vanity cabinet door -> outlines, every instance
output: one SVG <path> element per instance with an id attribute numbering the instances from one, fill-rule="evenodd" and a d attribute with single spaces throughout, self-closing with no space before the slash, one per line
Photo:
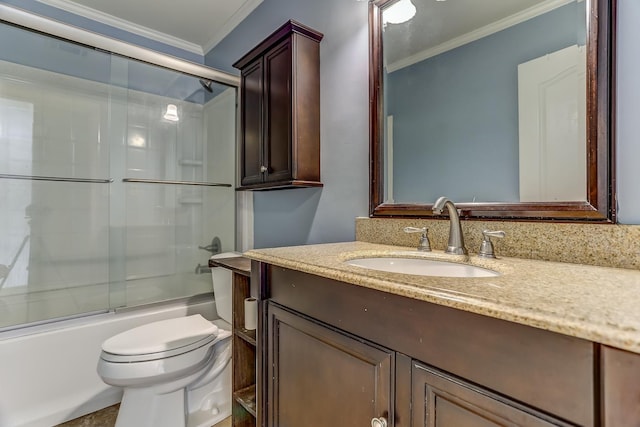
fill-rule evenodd
<path id="1" fill-rule="evenodd" d="M 602 383 L 603 409 L 603 427 L 640 427 L 640 355 L 602 345 L 601 354 L 601 359 L 603 379 Z"/>
<path id="2" fill-rule="evenodd" d="M 392 407 L 393 373 L 395 361 L 393 352 L 344 334 L 269 302 L 267 309 L 268 314 L 267 339 L 267 426 L 282 427 L 371 426 L 372 419 L 384 417 L 390 427 L 394 425 Z"/>
<path id="3" fill-rule="evenodd" d="M 537 414 L 532 410 L 481 388 L 419 363 L 414 363 L 412 369 L 412 427 L 486 427 L 509 426 L 536 427 L 562 426 L 569 425 L 541 414 Z"/>

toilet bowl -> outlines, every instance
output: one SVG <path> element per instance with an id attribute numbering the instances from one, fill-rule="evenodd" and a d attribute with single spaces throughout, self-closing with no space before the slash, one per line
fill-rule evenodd
<path id="1" fill-rule="evenodd" d="M 103 343 L 97 371 L 106 384 L 123 388 L 123 396 L 115 427 L 209 427 L 231 415 L 231 324 L 231 274 L 227 269 L 213 268 L 212 273 L 216 310 L 221 318 L 211 322 L 198 314 L 185 317 L 164 320 L 140 326 L 111 337 Z M 239 256 L 235 253 L 225 253 L 214 257 Z"/>

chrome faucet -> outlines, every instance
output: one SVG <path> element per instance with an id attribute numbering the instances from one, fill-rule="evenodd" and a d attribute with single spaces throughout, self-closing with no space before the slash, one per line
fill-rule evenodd
<path id="1" fill-rule="evenodd" d="M 447 207 L 450 221 L 450 228 L 448 246 L 445 252 L 451 254 L 462 255 L 466 255 L 467 253 L 464 242 L 464 238 L 458 213 L 455 206 L 451 200 L 445 197 L 441 197 L 437 199 L 432 208 L 433 214 L 442 214 L 443 209 Z"/>

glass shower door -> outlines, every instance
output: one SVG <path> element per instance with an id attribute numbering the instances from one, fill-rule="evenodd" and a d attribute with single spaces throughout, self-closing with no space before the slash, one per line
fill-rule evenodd
<path id="1" fill-rule="evenodd" d="M 110 55 L 5 25 L 0 29 L 0 39 L 18 44 L 19 48 L 1 49 L 0 66 L 0 213 L 0 328 L 104 310 L 109 308 L 109 255 L 108 251 L 109 219 L 109 160 L 105 137 L 108 133 L 108 85 L 96 81 L 105 76 L 86 77 L 92 70 L 109 68 Z M 52 53 L 60 57 L 55 61 L 50 60 Z"/>
<path id="2" fill-rule="evenodd" d="M 0 23 L 0 329 L 175 299 L 211 292 L 211 279 L 206 266 L 211 251 L 227 251 L 235 249 L 235 173 L 236 89 L 190 75 L 111 54 Z"/>

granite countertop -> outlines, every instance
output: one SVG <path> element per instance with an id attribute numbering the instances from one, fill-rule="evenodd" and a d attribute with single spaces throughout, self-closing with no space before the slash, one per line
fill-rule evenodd
<path id="1" fill-rule="evenodd" d="M 250 250 L 243 255 L 248 258 L 352 284 L 539 328 L 604 344 L 640 354 L 640 270 L 635 270 L 513 258 L 485 259 L 474 256 L 469 257 L 448 255 L 440 251 L 421 253 L 412 248 L 359 242 L 352 242 Z M 391 256 L 398 253 L 404 256 L 462 262 L 498 271 L 502 274 L 496 277 L 460 278 L 420 276 L 371 270 L 345 264 L 346 259 L 375 256 Z"/>

